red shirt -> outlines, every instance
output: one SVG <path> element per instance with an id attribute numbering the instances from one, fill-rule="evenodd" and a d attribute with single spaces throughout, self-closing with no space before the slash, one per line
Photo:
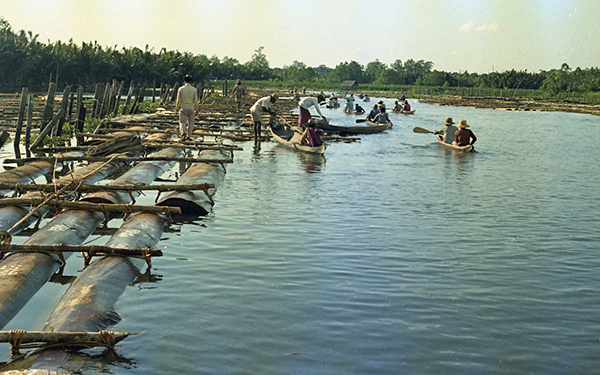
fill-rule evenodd
<path id="1" fill-rule="evenodd" d="M 458 145 L 460 146 L 464 146 L 475 143 L 477 139 L 473 132 L 469 129 L 463 128 L 458 128 L 460 129 L 455 132 L 455 139 Z M 471 139 L 472 137 L 473 141 L 471 143 Z"/>

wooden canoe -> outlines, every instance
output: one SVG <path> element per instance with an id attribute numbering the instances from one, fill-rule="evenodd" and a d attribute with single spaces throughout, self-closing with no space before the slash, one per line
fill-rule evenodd
<path id="1" fill-rule="evenodd" d="M 457 151 L 464 152 L 472 152 L 475 150 L 474 149 L 473 145 L 459 146 L 454 144 L 450 144 L 442 141 L 438 136 L 437 139 L 438 143 L 444 147 Z"/>
<path id="2" fill-rule="evenodd" d="M 323 155 L 327 147 L 324 142 L 321 146 L 315 147 L 308 145 L 300 144 L 299 140 L 300 140 L 302 134 L 299 127 L 291 127 L 281 124 L 275 124 L 269 127 L 271 133 L 274 139 L 281 144 L 286 147 L 293 149 L 297 151 Z"/>
<path id="3" fill-rule="evenodd" d="M 341 126 L 329 124 L 328 122 L 318 122 L 315 126 L 319 128 L 326 131 L 333 131 L 341 133 L 350 134 L 370 134 L 379 133 L 391 128 L 391 123 L 383 124 L 379 124 L 368 121 L 365 123 L 368 125 L 356 126 Z"/>
<path id="4" fill-rule="evenodd" d="M 392 110 L 396 113 L 407 115 L 412 115 L 417 111 L 414 109 L 410 111 L 407 111 L 401 110 L 402 111 Z"/>

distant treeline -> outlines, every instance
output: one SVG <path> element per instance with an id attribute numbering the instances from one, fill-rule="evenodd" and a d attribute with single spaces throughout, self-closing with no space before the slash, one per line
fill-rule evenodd
<path id="1" fill-rule="evenodd" d="M 67 44 L 61 41 L 44 43 L 38 41 L 38 36 L 26 31 L 15 32 L 4 18 L 0 17 L 0 86 L 44 86 L 51 80 L 66 84 L 88 85 L 99 82 L 106 82 L 114 80 L 149 84 L 180 81 L 185 74 L 191 74 L 198 83 L 219 79 L 265 80 L 289 82 L 328 83 L 337 86 L 343 81 L 351 80 L 361 84 L 394 85 L 408 85 L 438 87 L 462 87 L 504 89 L 542 89 L 550 93 L 571 92 L 600 92 L 600 68 L 572 69 L 565 63 L 558 69 L 534 73 L 514 70 L 481 74 L 465 72 L 449 72 L 434 70 L 432 61 L 398 60 L 389 65 L 376 60 L 363 66 L 355 61 L 343 62 L 332 68 L 324 66 L 310 67 L 301 62 L 295 61 L 289 66 L 281 68 L 271 68 L 262 47 L 257 48 L 249 62 L 241 63 L 236 58 L 200 55 L 163 49 L 158 52 L 148 49 L 101 46 L 97 42 L 76 44 L 71 39 Z"/>

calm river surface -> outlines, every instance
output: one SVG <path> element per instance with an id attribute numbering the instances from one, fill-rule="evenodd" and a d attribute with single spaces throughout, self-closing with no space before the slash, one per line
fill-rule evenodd
<path id="1" fill-rule="evenodd" d="M 98 371 L 123 374 L 592 374 L 600 369 L 600 187 L 600 118 L 587 115 L 537 112 L 510 112 L 481 109 L 431 106 L 413 101 L 416 116 L 390 114 L 395 127 L 382 134 L 364 135 L 359 143 L 331 143 L 324 158 L 292 152 L 268 141 L 255 151 L 251 142 L 243 144 L 215 197 L 216 204 L 211 216 L 175 226 L 180 232 L 166 233 L 158 246 L 165 250 L 165 257 L 154 260 L 154 282 L 140 282 L 127 288 L 116 307 L 123 319 L 113 330 L 139 332 L 121 343 L 117 351 L 121 357 L 105 365 L 90 365 L 89 374 Z M 446 116 L 467 119 L 478 138 L 476 154 L 458 155 L 439 146 L 432 135 L 412 133 L 415 125 L 432 130 L 441 127 Z M 67 286 L 49 283 L 5 329 L 40 329 Z M 323 113 L 336 124 L 352 124 L 357 117 L 326 108 Z M 75 275 L 82 264 L 73 256 L 67 271 Z M 8 345 L 1 345 L 0 360 L 8 360 Z"/>

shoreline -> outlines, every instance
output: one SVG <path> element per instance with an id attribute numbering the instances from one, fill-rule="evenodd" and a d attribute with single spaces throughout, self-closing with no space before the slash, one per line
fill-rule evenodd
<path id="1" fill-rule="evenodd" d="M 555 111 L 566 112 L 588 114 L 600 116 L 600 105 L 594 105 L 571 103 L 562 103 L 543 101 L 538 101 L 534 99 L 514 99 L 486 97 L 447 96 L 446 96 L 437 97 L 419 98 L 419 101 L 423 103 L 445 106 L 484 108 L 511 111 L 546 111 L 557 112 Z"/>

